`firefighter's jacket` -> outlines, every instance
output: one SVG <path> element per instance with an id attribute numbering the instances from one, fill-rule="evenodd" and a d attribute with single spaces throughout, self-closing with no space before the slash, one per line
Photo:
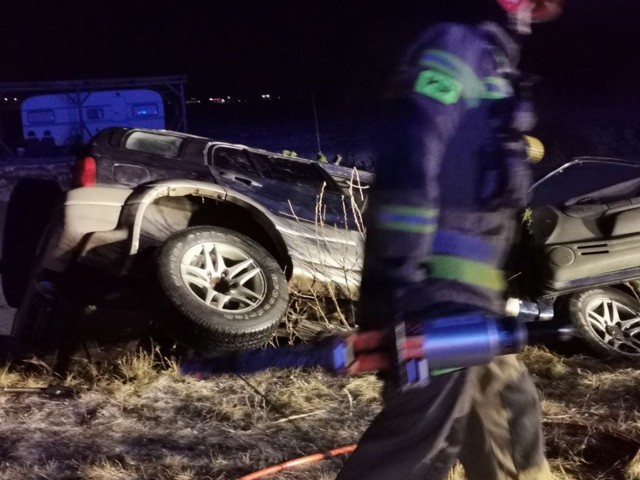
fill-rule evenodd
<path id="1" fill-rule="evenodd" d="M 533 126 L 533 116 L 520 91 L 519 73 L 515 67 L 519 50 L 510 36 L 496 24 L 469 25 L 444 23 L 430 29 L 410 50 L 393 82 L 387 107 L 382 152 L 376 166 L 376 181 L 370 196 L 367 217 L 367 236 L 361 295 L 360 324 L 365 328 L 375 328 L 386 325 L 399 315 L 428 311 L 438 304 L 455 304 L 481 308 L 502 313 L 505 293 L 505 262 L 510 252 L 518 225 L 517 211 L 525 205 L 530 179 L 523 133 Z"/>

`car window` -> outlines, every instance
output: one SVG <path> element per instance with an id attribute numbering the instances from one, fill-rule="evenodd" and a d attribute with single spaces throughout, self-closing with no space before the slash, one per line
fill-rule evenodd
<path id="1" fill-rule="evenodd" d="M 621 161 L 598 160 L 596 157 L 583 159 L 579 158 L 557 169 L 537 182 L 532 188 L 532 197 L 529 204 L 533 208 L 544 205 L 562 205 L 596 203 L 607 203 L 619 199 L 640 196 L 640 164 Z"/>
<path id="2" fill-rule="evenodd" d="M 252 164 L 246 151 L 222 147 L 217 147 L 214 151 L 213 165 L 224 170 L 229 170 L 238 173 L 251 176 L 258 176 L 256 170 Z"/>
<path id="3" fill-rule="evenodd" d="M 341 191 L 330 178 L 328 174 L 325 175 L 322 169 L 315 164 L 282 157 L 272 156 L 251 152 L 250 155 L 253 162 L 256 165 L 262 176 L 270 179 L 308 187 L 318 192 L 325 186 L 325 191 L 336 192 Z"/>
<path id="4" fill-rule="evenodd" d="M 124 148 L 137 151 L 169 157 L 177 158 L 184 140 L 183 138 L 166 135 L 160 135 L 146 132 L 134 131 L 125 140 Z"/>

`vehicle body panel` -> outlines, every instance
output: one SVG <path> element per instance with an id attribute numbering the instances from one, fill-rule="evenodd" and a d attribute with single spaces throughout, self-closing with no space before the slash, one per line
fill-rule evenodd
<path id="1" fill-rule="evenodd" d="M 93 139 L 89 149 L 82 153 L 96 159 L 98 185 L 73 189 L 67 192 L 55 215 L 52 230 L 43 250 L 42 269 L 63 274 L 74 261 L 121 276 L 126 276 L 136 255 L 150 246 L 157 246 L 173 233 L 207 220 L 193 220 L 197 216 L 214 216 L 212 210 L 231 204 L 260 232 L 259 238 L 267 241 L 270 251 L 280 262 L 293 286 L 298 289 L 323 291 L 334 290 L 341 296 L 356 297 L 359 283 L 363 234 L 359 213 L 345 194 L 355 187 L 366 188 L 371 175 L 357 171 L 355 181 L 353 169 L 332 166 L 331 174 L 314 161 L 289 157 L 240 145 L 227 144 L 176 132 L 113 128 L 103 131 Z M 241 218 L 224 220 L 243 222 Z"/>
<path id="2" fill-rule="evenodd" d="M 569 162 L 545 176 L 533 186 L 532 217 L 530 228 L 544 268 L 542 281 L 547 294 L 552 295 L 582 289 L 589 286 L 612 284 L 640 277 L 640 164 L 623 160 L 593 157 L 582 157 Z"/>

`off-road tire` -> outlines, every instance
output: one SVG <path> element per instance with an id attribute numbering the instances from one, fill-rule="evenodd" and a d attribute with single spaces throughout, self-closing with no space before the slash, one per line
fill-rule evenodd
<path id="1" fill-rule="evenodd" d="M 288 305 L 288 287 L 282 268 L 264 248 L 249 238 L 234 231 L 215 227 L 194 227 L 174 234 L 158 249 L 156 269 L 160 289 L 169 306 L 168 311 L 158 317 L 161 326 L 177 340 L 198 351 L 209 352 L 250 349 L 260 347 L 269 341 L 286 312 Z M 185 259 L 194 258 L 195 253 L 201 247 L 216 248 L 206 253 L 204 248 L 196 259 L 228 254 L 222 263 L 231 267 L 226 269 L 231 277 L 241 274 L 233 271 L 233 267 L 243 262 L 251 264 L 251 271 L 258 272 L 243 285 L 258 285 L 255 306 L 229 301 L 219 308 L 207 303 L 207 289 L 214 295 L 220 295 L 213 292 L 222 282 L 201 286 L 190 283 L 192 279 L 185 269 Z M 238 286 L 232 283 L 224 293 L 233 296 Z M 198 276 L 206 270 L 197 267 Z M 196 278 L 195 282 L 203 282 L 202 278 Z"/>
<path id="2" fill-rule="evenodd" d="M 640 333 L 633 333 L 640 325 L 640 300 L 615 288 L 599 288 L 584 291 L 569 296 L 567 303 L 567 309 L 570 319 L 593 353 L 603 358 L 640 361 Z"/>
<path id="3" fill-rule="evenodd" d="M 6 211 L 2 245 L 2 286 L 4 295 L 8 305 L 15 308 L 19 307 L 25 295 L 36 257 L 37 249 L 48 224 L 52 211 L 61 192 L 60 186 L 54 180 L 34 179 L 22 179 L 17 182 L 12 191 Z"/>

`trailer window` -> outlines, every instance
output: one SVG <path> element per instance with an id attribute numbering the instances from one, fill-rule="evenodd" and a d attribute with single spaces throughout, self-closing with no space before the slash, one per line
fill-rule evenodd
<path id="1" fill-rule="evenodd" d="M 183 138 L 166 135 L 158 135 L 146 132 L 134 131 L 127 138 L 124 146 L 126 149 L 176 158 L 179 156 L 181 146 L 185 140 Z"/>
<path id="2" fill-rule="evenodd" d="M 31 110 L 27 112 L 27 119 L 30 124 L 46 124 L 50 123 L 55 122 L 55 114 L 54 110 Z"/>
<path id="3" fill-rule="evenodd" d="M 104 113 L 102 108 L 87 108 L 85 111 L 86 119 L 89 120 L 99 120 L 103 118 L 104 117 Z"/>
<path id="4" fill-rule="evenodd" d="M 159 109 L 157 104 L 136 104 L 132 106 L 132 115 L 137 118 L 144 117 L 154 117 L 159 115 Z"/>

